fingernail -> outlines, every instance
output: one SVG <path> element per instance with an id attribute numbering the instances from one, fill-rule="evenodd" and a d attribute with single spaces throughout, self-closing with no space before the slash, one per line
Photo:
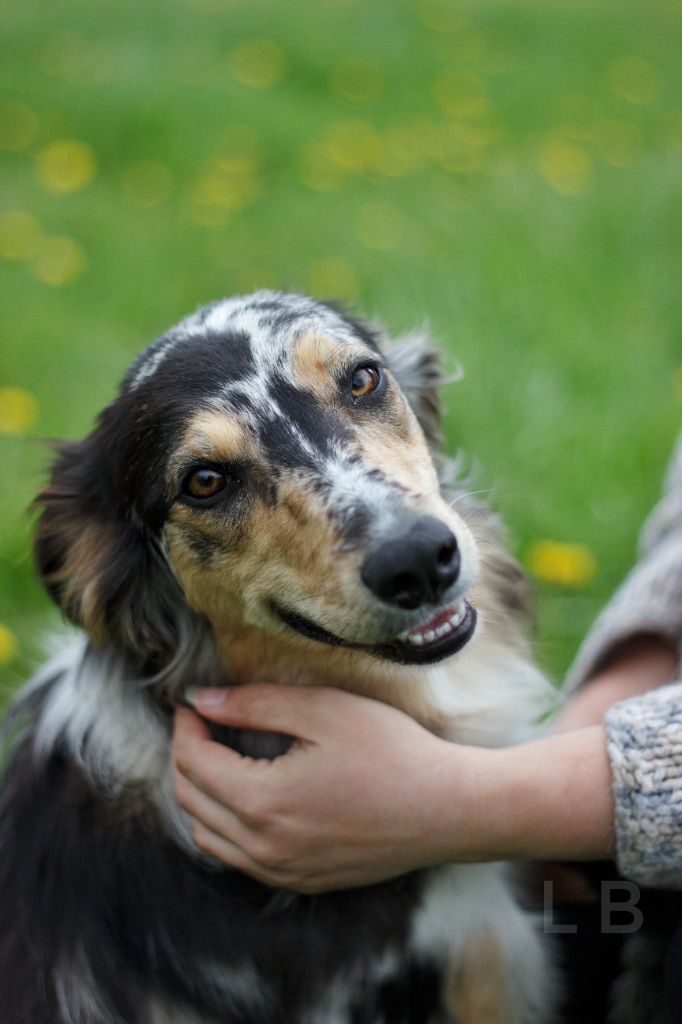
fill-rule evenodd
<path id="1" fill-rule="evenodd" d="M 195 706 L 214 707 L 221 705 L 224 701 L 228 692 L 228 688 L 222 687 L 206 687 L 202 688 L 192 687 L 186 691 L 185 696 L 187 702 Z"/>

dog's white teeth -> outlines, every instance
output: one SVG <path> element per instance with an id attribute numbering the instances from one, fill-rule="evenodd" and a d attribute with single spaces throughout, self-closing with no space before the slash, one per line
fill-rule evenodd
<path id="1" fill-rule="evenodd" d="M 455 628 L 460 625 L 466 614 L 466 607 L 464 601 L 460 600 L 456 606 L 454 614 L 450 617 L 449 622 L 453 628 Z"/>
<path id="2" fill-rule="evenodd" d="M 467 607 L 464 599 L 460 599 L 454 607 L 453 611 L 448 620 L 433 629 L 420 631 L 405 631 L 397 636 L 397 641 L 408 642 L 416 646 L 422 646 L 426 643 L 430 643 L 451 633 L 463 622 L 467 613 Z"/>

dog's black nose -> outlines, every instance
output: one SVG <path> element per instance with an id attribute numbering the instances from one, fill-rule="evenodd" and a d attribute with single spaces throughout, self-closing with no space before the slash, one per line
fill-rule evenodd
<path id="1" fill-rule="evenodd" d="M 460 557 L 456 538 L 448 527 L 433 517 L 425 516 L 415 520 L 383 542 L 367 556 L 361 572 L 362 581 L 381 601 L 407 609 L 415 609 L 426 603 L 437 603 L 450 586 L 457 580 L 460 567 Z"/>

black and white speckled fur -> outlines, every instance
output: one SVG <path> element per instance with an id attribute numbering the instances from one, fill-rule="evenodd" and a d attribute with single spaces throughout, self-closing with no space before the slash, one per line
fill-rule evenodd
<path id="1" fill-rule="evenodd" d="M 421 872 L 361 890 L 304 897 L 274 891 L 201 857 L 174 797 L 169 762 L 170 720 L 186 686 L 251 677 L 346 685 L 401 706 L 444 735 L 466 742 L 501 744 L 522 736 L 548 701 L 549 689 L 530 659 L 524 631 L 527 614 L 524 581 L 500 542 L 497 522 L 455 483 L 439 485 L 426 447 L 415 487 L 390 475 L 391 443 L 370 467 L 361 437 L 375 425 L 307 393 L 292 368 L 291 354 L 303 339 L 332 339 L 334 352 L 377 357 L 384 366 L 394 412 L 375 410 L 388 439 L 396 423 L 434 445 L 438 438 L 438 363 L 433 350 L 418 335 L 390 344 L 378 330 L 332 307 L 298 296 L 264 293 L 210 304 L 159 339 L 136 360 L 89 439 L 60 447 L 51 483 L 38 499 L 37 562 L 47 589 L 80 631 L 21 693 L 8 718 L 11 749 L 0 794 L 0 990 L 5 1024 L 451 1024 L 456 1018 L 445 992 L 477 941 L 494 939 L 500 1010 L 477 1021 L 463 1014 L 457 1024 L 545 1024 L 550 1020 L 551 976 L 544 944 L 531 917 L 519 908 L 502 865 L 449 866 Z M 451 597 L 465 593 L 478 610 L 477 633 L 458 654 L 439 663 L 415 665 L 380 654 L 382 643 L 415 624 L 415 612 L 388 612 L 365 593 L 360 602 L 361 624 L 351 607 L 361 551 L 416 499 L 438 506 L 457 536 L 463 565 Z M 202 579 L 238 562 L 241 540 L 256 509 L 267 519 L 292 480 L 309 498 L 320 537 L 339 536 L 338 595 L 319 604 L 301 569 L 283 561 L 272 578 L 254 562 L 260 584 L 239 607 L 248 636 L 268 637 L 266 664 L 240 660 L 222 634 L 228 600 L 202 605 Z M 192 429 L 208 415 L 215 435 L 217 418 L 229 415 L 267 461 L 268 473 L 244 484 L 223 534 L 201 532 L 173 489 L 172 462 Z M 283 600 L 346 642 L 337 649 L 295 634 L 273 611 Z M 260 751 L 258 735 L 233 738 L 248 752 Z"/>

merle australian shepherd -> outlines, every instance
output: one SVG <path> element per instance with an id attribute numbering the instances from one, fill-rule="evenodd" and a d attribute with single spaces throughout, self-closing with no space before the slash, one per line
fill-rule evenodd
<path id="1" fill-rule="evenodd" d="M 256 679 L 343 687 L 398 706 L 442 737 L 488 745 L 514 741 L 537 715 L 549 688 L 528 654 L 525 581 L 500 540 L 494 517 L 468 495 L 438 453 L 438 356 L 419 335 L 391 343 L 380 330 L 329 305 L 295 295 L 262 292 L 205 306 L 154 342 L 132 364 L 117 395 L 86 440 L 60 445 L 48 487 L 38 496 L 37 565 L 48 592 L 80 632 L 30 682 L 10 711 L 0 807 L 0 1018 L 9 1024 L 546 1024 L 551 996 L 545 947 L 534 920 L 518 903 L 503 864 L 445 865 L 355 890 L 312 896 L 276 891 L 201 854 L 175 798 L 168 750 L 173 712 L 189 686 L 236 684 Z M 237 730 L 219 736 L 247 756 L 274 756 L 287 748 L 288 738 Z"/>

